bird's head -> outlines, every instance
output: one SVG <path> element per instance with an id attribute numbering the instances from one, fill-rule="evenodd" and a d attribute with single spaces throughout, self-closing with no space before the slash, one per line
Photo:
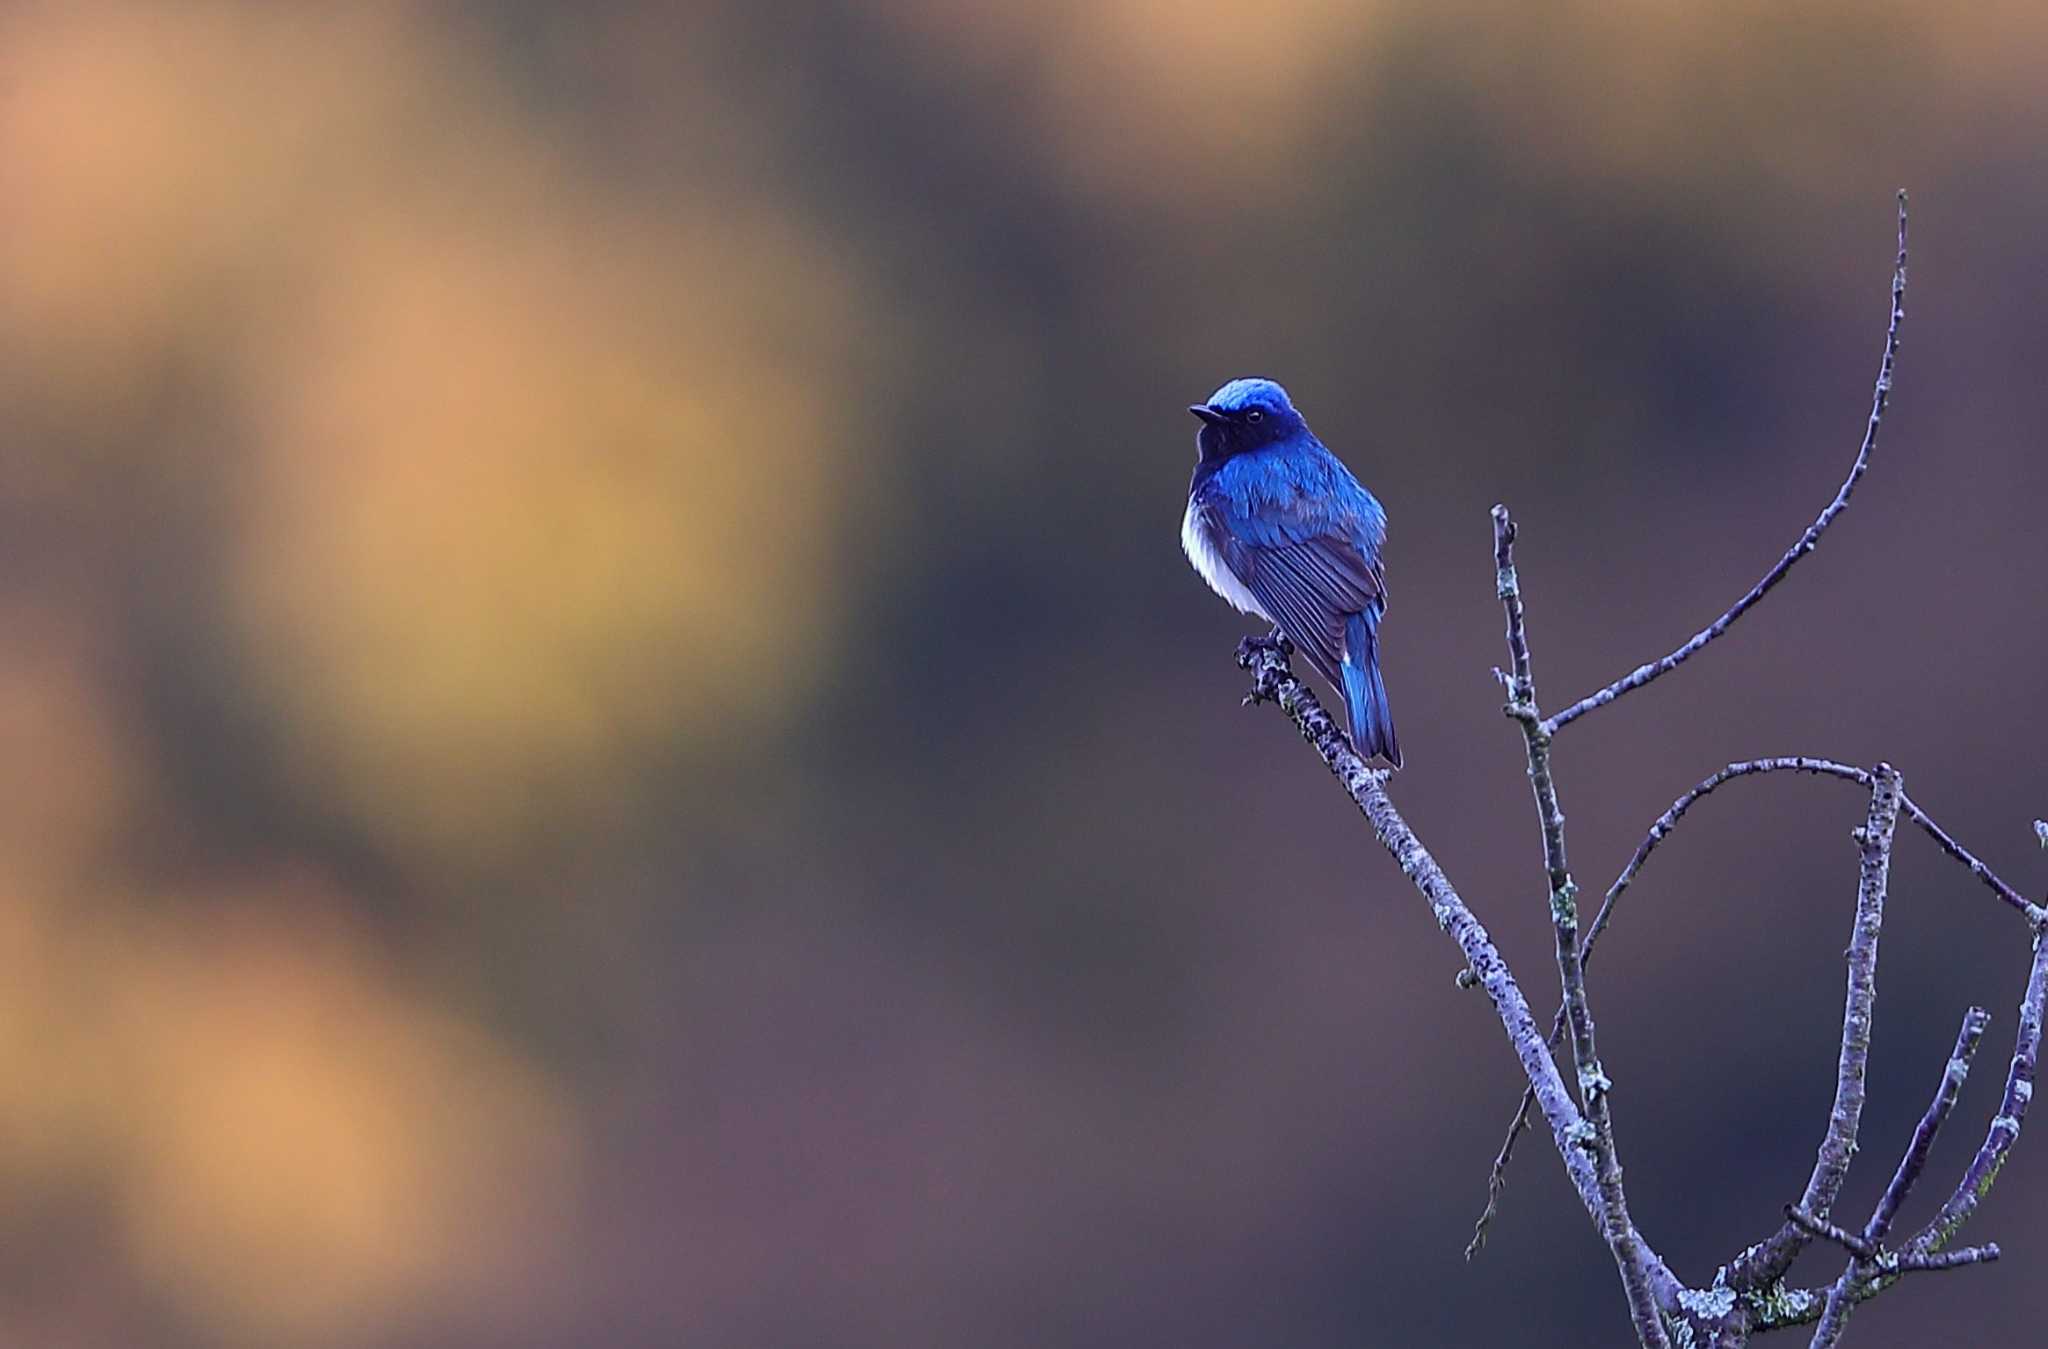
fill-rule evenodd
<path id="1" fill-rule="evenodd" d="M 1242 378 L 1229 381 L 1214 392 L 1206 402 L 1190 406 L 1189 411 L 1203 422 L 1197 438 L 1203 459 L 1219 459 L 1292 438 L 1306 430 L 1305 423 L 1278 382 L 1263 378 Z"/>

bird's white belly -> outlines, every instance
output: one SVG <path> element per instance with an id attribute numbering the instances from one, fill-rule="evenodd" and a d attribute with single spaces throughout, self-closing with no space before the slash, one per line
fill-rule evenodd
<path id="1" fill-rule="evenodd" d="M 1216 593 L 1240 611 L 1256 615 L 1269 622 L 1273 621 L 1252 594 L 1229 568 L 1209 538 L 1196 502 L 1190 499 L 1183 521 L 1182 538 L 1184 550 L 1193 566 Z"/>

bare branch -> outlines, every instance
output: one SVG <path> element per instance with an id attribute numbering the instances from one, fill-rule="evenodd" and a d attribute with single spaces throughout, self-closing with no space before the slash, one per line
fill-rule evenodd
<path id="1" fill-rule="evenodd" d="M 2003 1252 L 1996 1242 L 1937 1253 L 1882 1252 L 1872 1264 L 1872 1280 L 1855 1285 L 1849 1296 L 1852 1303 L 1860 1305 L 1892 1287 L 1903 1274 L 1961 1268 L 1999 1260 Z M 1752 1294 L 1746 1300 L 1754 1311 L 1747 1326 L 1750 1333 L 1764 1333 L 1815 1323 L 1825 1314 L 1824 1289 L 1787 1289 L 1779 1284 L 1768 1297 Z"/>
<path id="2" fill-rule="evenodd" d="M 1966 1012 L 1937 1091 L 1918 1124 L 1893 1176 L 1873 1210 L 1857 1244 L 1848 1244 L 1854 1256 L 1830 1289 L 1812 1341 L 1813 1349 L 1828 1349 L 1839 1341 L 1858 1299 L 1856 1291 L 1876 1278 L 1903 1268 L 1900 1257 L 1880 1255 L 1882 1245 L 1902 1203 L 1923 1171 L 1934 1139 L 1951 1112 L 1989 1020 L 1988 1012 L 1974 1006 Z M 1989 1258 L 1996 1259 L 1995 1246 Z"/>
<path id="3" fill-rule="evenodd" d="M 1860 1258 L 1871 1259 L 1878 1253 L 1875 1246 L 1856 1234 L 1812 1213 L 1800 1205 L 1788 1203 L 1784 1210 L 1788 1222 L 1811 1237 L 1834 1242 Z"/>
<path id="4" fill-rule="evenodd" d="M 1874 773 L 1870 805 L 1864 827 L 1856 833 L 1859 849 L 1859 882 L 1856 913 L 1847 955 L 1848 971 L 1835 1100 L 1814 1168 L 1797 1207 L 1816 1217 L 1825 1218 L 1838 1195 L 1856 1147 L 1875 998 L 1875 971 L 1888 882 L 1890 855 L 1899 809 L 1901 782 L 1896 770 L 1881 762 Z M 1732 1282 L 1739 1287 L 1767 1285 L 1781 1279 L 1810 1236 L 1795 1219 L 1738 1262 Z"/>
<path id="5" fill-rule="evenodd" d="M 1527 1126 L 1529 1113 L 1534 1103 L 1533 1091 L 1526 1087 L 1489 1172 L 1487 1202 L 1475 1224 L 1473 1235 L 1464 1252 L 1468 1262 L 1484 1247 L 1490 1227 L 1497 1215 L 1500 1197 L 1504 1193 L 1506 1174 L 1518 1139 Z M 1564 1010 L 1561 1004 L 1546 1043 L 1554 1048 L 1561 1038 L 1564 1022 Z"/>
<path id="6" fill-rule="evenodd" d="M 1882 1292 L 1906 1272 L 1964 1267 L 2000 1258 L 1996 1243 L 1950 1251 L 1943 1249 L 1992 1188 L 2011 1146 L 2016 1142 L 2032 1093 L 2042 1035 L 2044 1004 L 2048 1004 L 2048 924 L 2037 930 L 2028 981 L 2020 1007 L 2014 1052 L 1998 1116 L 1993 1118 L 1985 1141 L 1941 1211 L 1896 1252 L 1879 1253 L 1848 1291 L 1848 1301 L 1857 1305 Z M 1828 1315 L 1835 1288 L 1787 1290 L 1775 1280 L 1741 1283 L 1731 1278 L 1751 1312 L 1750 1331 L 1761 1332 L 1811 1323 Z M 1923 1165 L 1921 1133 L 1939 1128 L 1928 1118 L 1952 1108 L 1951 1078 L 1957 1091 L 1973 1045 L 1966 1043 L 1982 1013 L 1974 1008 L 1966 1019 L 1941 1088 L 1900 1164 L 1900 1174 L 1913 1164 Z M 1887 1208 L 1894 1212 L 1911 1180 L 1896 1173 L 1872 1220 Z M 1876 1244 L 1858 1236 L 1844 1247 L 1872 1249 Z M 1841 1241 L 1831 1223 L 1822 1235 Z M 1816 1334 L 1815 1344 L 1834 1343 Z M 1839 1316 L 1831 1335 L 1841 1334 Z"/>
<path id="7" fill-rule="evenodd" d="M 1492 1003 L 1529 1080 L 1556 1147 L 1590 1217 L 1605 1231 L 1605 1202 L 1589 1149 L 1593 1130 L 1572 1099 L 1522 993 L 1493 942 L 1424 845 L 1398 813 L 1386 791 L 1386 771 L 1369 769 L 1353 751 L 1345 734 L 1323 709 L 1313 692 L 1292 673 L 1282 644 L 1268 638 L 1247 638 L 1239 646 L 1237 661 L 1253 678 L 1251 701 L 1278 703 L 1314 748 L 1371 825 L 1374 834 L 1429 903 L 1438 925 L 1456 941 L 1469 968 Z M 1657 1304 L 1673 1306 L 1680 1284 L 1656 1253 L 1638 1238 L 1637 1249 Z M 1660 1326 L 1652 1343 L 1664 1343 Z"/>
<path id="8" fill-rule="evenodd" d="M 1654 823 L 1606 894 L 1585 938 L 1583 962 L 1589 966 L 1597 943 L 1607 928 L 1620 896 L 1631 886 L 1653 852 L 1697 801 L 1736 778 L 1785 771 L 1832 777 L 1870 787 L 1873 775 L 1861 768 L 1814 756 L 1778 756 L 1730 763 L 1682 794 Z M 1943 851 L 1962 864 L 2003 902 L 2017 910 L 2032 926 L 2048 921 L 2048 911 L 2029 901 L 1959 843 L 1904 792 L 1900 793 L 1900 811 L 1932 838 Z M 1489 1173 L 1487 1202 L 1466 1252 L 1469 1260 L 1482 1248 L 1505 1186 L 1506 1173 L 1519 1133 L 1526 1127 L 1531 1101 L 1526 1088 Z M 1562 1002 L 1554 1015 L 1548 1042 L 1554 1048 L 1561 1042 L 1566 1020 Z"/>
<path id="9" fill-rule="evenodd" d="M 1574 883 L 1568 867 L 1562 815 L 1550 762 L 1550 734 L 1543 727 L 1537 703 L 1513 548 L 1516 529 L 1505 505 L 1492 507 L 1498 594 L 1505 611 L 1511 662 L 1506 712 L 1523 730 L 1530 779 L 1541 829 L 1556 952 L 1583 1113 L 1592 1130 L 1592 1146 L 1604 1212 L 1602 1230 L 1618 1265 L 1639 1340 L 1649 1349 L 1668 1343 L 1646 1271 L 1641 1240 L 1629 1217 L 1609 1104 L 1612 1083 L 1598 1056 L 1595 1029 L 1585 991 Z"/>
<path id="10" fill-rule="evenodd" d="M 1781 756 L 1730 763 L 1681 795 L 1652 825 L 1648 834 L 1610 888 L 1590 928 L 1586 942 L 1588 959 L 1609 921 L 1615 902 L 1636 878 L 1652 851 L 1669 835 L 1694 803 L 1734 778 L 1783 771 L 1792 771 L 1839 778 L 1870 788 L 1875 780 L 1868 770 L 1813 756 Z M 1943 851 L 1962 864 L 2004 902 L 2013 907 L 2036 926 L 2047 916 L 1943 830 L 1921 807 L 1902 791 L 1899 810 L 1933 839 Z"/>
<path id="11" fill-rule="evenodd" d="M 1902 808 L 1918 826 L 1930 836 L 1945 853 L 1962 864 L 2005 902 L 2021 913 L 2031 926 L 2038 927 L 2048 919 L 2048 909 L 2032 903 L 1996 875 L 1991 869 L 1958 843 L 1916 805 L 1902 798 Z"/>
<path id="12" fill-rule="evenodd" d="M 1881 1292 L 1906 1273 L 1954 1269 L 1998 1260 L 2002 1254 L 1996 1242 L 1942 1253 L 1885 1252 L 1866 1235 L 1860 1237 L 1793 1204 L 1786 1207 L 1787 1220 L 1810 1236 L 1839 1244 L 1851 1253 L 1852 1260 L 1823 1302 L 1811 1289 L 1778 1296 L 1750 1329 L 1761 1332 L 1818 1321 L 1811 1343 L 1812 1349 L 1829 1349 L 1840 1341 L 1851 1309 Z"/>
<path id="13" fill-rule="evenodd" d="M 1898 1255 L 1891 1268 L 1898 1273 L 1947 1270 L 1996 1261 L 2001 1258 L 2002 1252 L 1997 1243 L 1993 1242 L 1979 1246 L 1959 1248 L 1937 1253 L 1905 1253 Z"/>
<path id="14" fill-rule="evenodd" d="M 1864 1238 L 1874 1244 L 1883 1243 L 1902 1204 L 1925 1169 L 1933 1141 L 1951 1113 L 1989 1022 L 1989 1012 L 1974 1006 L 1966 1011 L 1938 1090 L 1917 1125 L 1905 1153 L 1865 1229 Z"/>
<path id="15" fill-rule="evenodd" d="M 2044 1003 L 2048 1003 L 2048 926 L 2037 929 L 2029 978 L 2019 1009 L 2019 1024 L 1999 1114 L 1991 1122 L 1985 1140 L 1966 1171 L 1964 1177 L 1937 1215 L 1908 1244 L 1908 1249 L 1922 1254 L 1941 1250 L 1972 1215 L 1994 1183 L 2007 1153 L 2018 1138 L 2032 1095 L 2042 1034 Z"/>
<path id="16" fill-rule="evenodd" d="M 1837 494 L 1775 566 L 1727 611 L 1672 652 L 1654 662 L 1640 666 L 1630 674 L 1557 713 L 1543 723 L 1543 729 L 1552 735 L 1579 717 L 1649 683 L 1676 668 L 1721 635 L 1783 579 L 1795 563 L 1814 550 L 1822 534 L 1847 505 L 1858 482 L 1868 468 L 1888 401 L 1903 320 L 1907 254 L 1907 197 L 1902 189 L 1898 194 L 1898 244 L 1892 288 L 1890 318 L 1869 417 L 1858 454 Z"/>

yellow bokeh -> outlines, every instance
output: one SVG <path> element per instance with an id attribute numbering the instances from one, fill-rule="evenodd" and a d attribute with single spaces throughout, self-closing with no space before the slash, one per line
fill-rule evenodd
<path id="1" fill-rule="evenodd" d="M 17 493 L 84 493 L 113 473 L 211 497 L 229 530 L 235 630 L 303 781 L 349 800 L 373 838 L 422 862 L 455 865 L 489 841 L 601 821 L 630 788 L 619 769 L 665 744 L 775 723 L 810 688 L 837 603 L 834 560 L 845 503 L 847 446 L 828 446 L 832 410 L 856 401 L 855 287 L 818 238 L 744 186 L 702 197 L 630 192 L 587 174 L 450 35 L 407 7 L 112 6 L 28 9 L 5 26 L 0 160 L 12 205 L 0 289 L 35 342 L 38 405 L 145 446 L 152 392 L 193 379 L 234 430 L 202 451 L 162 442 L 145 459 L 96 463 L 69 446 L 13 467 Z"/>
<path id="2" fill-rule="evenodd" d="M 241 568 L 244 631 L 314 762 L 331 772 L 382 836 L 430 847 L 514 834 L 539 817 L 588 824 L 625 785 L 615 769 L 662 740 L 741 725 L 779 709 L 761 695 L 806 691 L 833 600 L 832 557 L 839 464 L 821 451 L 824 409 L 804 370 L 732 350 L 710 328 L 744 339 L 745 321 L 706 296 L 646 274 L 650 294 L 630 296 L 580 270 L 575 254 L 513 222 L 494 237 L 466 235 L 458 221 L 377 218 L 329 258 L 329 275 L 291 343 L 262 359 L 279 369 L 250 482 Z M 731 266 L 798 285 L 801 261 L 741 247 L 724 253 Z"/>
<path id="3" fill-rule="evenodd" d="M 271 1342 L 346 1330 L 368 1309 L 405 1306 L 458 1277 L 516 1257 L 521 1231 L 564 1221 L 573 1173 L 570 1123 L 545 1081 L 477 1031 L 406 996 L 342 935 L 290 917 L 229 918 L 199 941 L 160 931 L 149 948 L 113 953 L 107 1033 L 135 1075 L 120 1084 L 126 1231 L 140 1269 L 199 1313 Z"/>
<path id="4" fill-rule="evenodd" d="M 325 896 L 286 877 L 237 897 L 196 896 L 174 917 L 81 919 L 20 902 L 0 911 L 0 975 L 9 987 L 8 1014 L 0 1024 L 0 1183 L 27 1209 L 70 1188 L 104 1195 L 137 1273 L 188 1317 L 250 1343 L 317 1342 L 388 1319 L 458 1280 L 517 1265 L 544 1233 L 572 1217 L 577 1158 L 575 1121 L 550 1080 L 490 1037 L 409 992 L 374 951 L 323 914 Z"/>
<path id="5" fill-rule="evenodd" d="M 1204 1 L 1124 0 L 1108 4 L 1061 0 L 1033 4 L 953 3 L 949 0 L 889 0 L 879 8 L 942 69 L 961 66 L 972 76 L 1029 91 L 1028 109 L 1044 135 L 1040 148 L 1079 184 L 1120 200 L 1194 201 L 1287 187 L 1289 175 L 1307 170 L 1304 139 L 1322 122 L 1321 98 L 1375 76 L 1370 60 L 1398 18 L 1382 0 L 1287 0 L 1256 7 Z"/>

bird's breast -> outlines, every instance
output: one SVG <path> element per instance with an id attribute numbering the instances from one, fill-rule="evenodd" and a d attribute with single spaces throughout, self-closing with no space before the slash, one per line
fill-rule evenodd
<path id="1" fill-rule="evenodd" d="M 1269 622 L 1273 621 L 1249 590 L 1229 568 L 1212 536 L 1214 526 L 1208 513 L 1197 498 L 1191 496 L 1184 517 L 1181 535 L 1184 549 L 1193 567 L 1216 593 L 1242 612 L 1253 614 Z"/>

